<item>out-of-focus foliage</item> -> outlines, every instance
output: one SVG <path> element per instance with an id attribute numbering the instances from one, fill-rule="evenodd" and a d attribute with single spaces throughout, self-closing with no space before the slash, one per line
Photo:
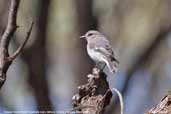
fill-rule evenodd
<path id="1" fill-rule="evenodd" d="M 171 50 L 171 36 L 169 32 L 168 35 L 159 37 L 159 35 L 171 25 L 171 17 L 170 13 L 171 9 L 171 0 L 91 0 L 49 0 L 46 28 L 46 33 L 45 40 L 46 46 L 43 50 L 41 46 L 36 47 L 45 51 L 46 60 L 41 62 L 46 66 L 44 75 L 48 84 L 48 93 L 42 93 L 42 96 L 49 96 L 52 103 L 53 110 L 57 110 L 60 111 L 69 109 L 72 107 L 71 102 L 71 97 L 76 91 L 79 84 L 83 82 L 87 73 L 91 68 L 88 68 L 95 64 L 91 61 L 86 53 L 85 41 L 80 41 L 79 36 L 81 34 L 82 30 L 91 29 L 91 25 L 94 25 L 94 21 L 90 19 L 89 12 L 97 21 L 97 29 L 107 35 L 110 40 L 116 56 L 120 62 L 119 71 L 114 77 L 106 68 L 105 71 L 108 75 L 108 79 L 111 87 L 117 87 L 124 95 L 125 113 L 128 114 L 142 114 L 156 103 L 164 95 L 171 89 Z M 0 93 L 0 113 L 3 114 L 3 110 L 37 110 L 38 105 L 34 89 L 28 82 L 29 76 L 29 65 L 27 65 L 28 61 L 24 60 L 21 55 L 12 65 L 9 70 L 7 80 Z M 38 14 L 43 0 L 22 0 L 19 9 L 17 22 L 20 27 L 18 28 L 11 45 L 11 53 L 15 50 L 18 45 L 22 42 L 31 21 L 35 20 L 35 26 L 29 42 L 26 47 L 26 50 L 33 45 L 37 38 L 37 33 L 42 34 L 39 30 L 41 28 L 38 24 L 41 18 L 45 19 Z M 7 19 L 10 0 L 0 0 L 0 34 L 4 31 Z M 119 114 L 119 107 L 117 97 L 114 96 L 110 106 L 106 111 L 107 114 Z M 88 4 L 93 7 L 83 7 Z M 35 59 L 30 56 L 30 60 Z M 32 66 L 38 63 L 34 62 Z M 84 15 L 84 18 L 79 17 Z M 45 89 L 40 87 L 40 90 Z M 81 11 L 84 14 L 80 14 Z M 30 53 L 33 55 L 36 53 Z"/>

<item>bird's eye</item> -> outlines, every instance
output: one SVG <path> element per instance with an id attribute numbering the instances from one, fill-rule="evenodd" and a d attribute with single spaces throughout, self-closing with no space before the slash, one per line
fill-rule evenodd
<path id="1" fill-rule="evenodd" d="M 89 32 L 88 36 L 92 36 L 94 34 L 90 33 Z"/>

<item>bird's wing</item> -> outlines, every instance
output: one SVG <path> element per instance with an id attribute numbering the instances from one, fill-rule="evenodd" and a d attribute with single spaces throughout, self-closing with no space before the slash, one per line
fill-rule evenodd
<path id="1" fill-rule="evenodd" d="M 99 44 L 95 45 L 95 49 L 94 47 L 95 51 L 97 51 L 103 54 L 103 55 L 112 59 L 113 57 L 113 53 L 112 49 L 110 45 L 106 45 L 102 44 L 104 45 L 97 45 Z"/>
<path id="2" fill-rule="evenodd" d="M 89 48 L 93 49 L 98 52 L 99 52 L 105 57 L 106 57 L 111 60 L 118 61 L 114 58 L 114 54 L 111 46 L 109 42 L 104 36 L 98 36 L 98 38 L 96 39 L 94 38 L 89 44 Z M 99 38 L 100 37 L 100 41 Z"/>
<path id="3" fill-rule="evenodd" d="M 106 57 L 112 61 L 115 61 L 118 65 L 119 63 L 119 61 L 115 58 L 112 48 L 109 46 L 111 45 L 104 47 L 106 48 L 99 46 L 97 46 L 93 49 L 96 49 L 94 50 L 100 52 L 102 55 Z"/>
<path id="4" fill-rule="evenodd" d="M 114 55 L 113 54 L 112 48 L 109 42 L 105 37 L 106 36 L 97 36 L 100 37 L 101 40 L 96 40 L 95 45 L 95 49 L 105 55 L 109 57 Z"/>

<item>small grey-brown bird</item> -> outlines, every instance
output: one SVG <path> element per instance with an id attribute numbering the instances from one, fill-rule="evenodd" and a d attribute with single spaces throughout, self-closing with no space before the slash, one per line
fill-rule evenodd
<path id="1" fill-rule="evenodd" d="M 114 53 L 110 44 L 107 38 L 101 33 L 95 30 L 91 30 L 89 31 L 84 35 L 79 37 L 81 38 L 85 38 L 87 42 L 87 50 L 88 54 L 92 60 L 93 60 L 97 63 L 95 64 L 104 63 L 106 64 L 104 65 L 108 65 L 107 66 L 109 70 L 109 71 L 113 73 L 117 71 L 117 67 L 119 63 L 117 59 L 114 57 Z"/>

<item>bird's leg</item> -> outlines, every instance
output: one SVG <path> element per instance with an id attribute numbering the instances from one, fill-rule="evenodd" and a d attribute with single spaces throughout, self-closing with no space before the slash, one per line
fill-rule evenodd
<path id="1" fill-rule="evenodd" d="M 96 62 L 96 63 L 95 67 L 101 70 L 102 72 L 106 66 L 106 64 L 103 65 L 102 63 L 103 66 L 101 67 L 100 68 L 101 62 Z"/>
<path id="2" fill-rule="evenodd" d="M 95 67 L 98 68 L 100 63 L 101 62 L 96 62 L 96 63 Z"/>
<path id="3" fill-rule="evenodd" d="M 97 66 L 98 65 L 97 69 L 99 67 L 102 72 L 106 66 L 105 62 L 104 65 L 102 62 L 98 62 Z"/>
<path id="4" fill-rule="evenodd" d="M 104 64 L 102 68 L 103 71 L 106 66 L 106 64 Z"/>

